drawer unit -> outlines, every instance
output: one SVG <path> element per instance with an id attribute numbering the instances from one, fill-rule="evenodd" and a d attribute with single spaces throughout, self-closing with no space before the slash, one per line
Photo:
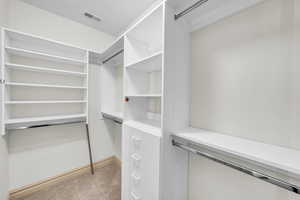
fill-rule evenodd
<path id="1" fill-rule="evenodd" d="M 122 177 L 122 200 L 159 200 L 159 182 L 160 178 L 159 174 L 160 156 L 160 144 L 161 136 L 151 133 L 151 131 L 142 130 L 135 127 L 132 127 L 128 124 L 124 123 L 123 130 L 123 141 L 122 158 L 123 162 Z"/>

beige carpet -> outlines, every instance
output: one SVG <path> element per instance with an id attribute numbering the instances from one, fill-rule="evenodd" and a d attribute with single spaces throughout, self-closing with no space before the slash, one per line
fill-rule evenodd
<path id="1" fill-rule="evenodd" d="M 89 173 L 84 174 L 71 179 L 52 186 L 46 189 L 39 191 L 28 196 L 22 198 L 14 199 L 15 200 L 121 200 L 121 169 L 114 164 L 111 164 L 101 168 L 96 168 L 94 176 Z"/>

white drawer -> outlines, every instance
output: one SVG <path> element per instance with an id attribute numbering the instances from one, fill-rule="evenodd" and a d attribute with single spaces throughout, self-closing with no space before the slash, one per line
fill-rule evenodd
<path id="1" fill-rule="evenodd" d="M 159 200 L 159 184 L 160 176 L 159 178 L 160 146 L 160 137 L 152 134 L 146 133 L 131 127 L 124 125 L 123 133 L 126 139 L 123 140 L 123 162 L 124 164 L 122 173 L 123 173 L 122 187 L 124 196 L 124 200 L 129 200 L 134 199 L 132 193 L 137 195 L 135 197 L 139 198 L 143 198 L 143 200 Z"/>

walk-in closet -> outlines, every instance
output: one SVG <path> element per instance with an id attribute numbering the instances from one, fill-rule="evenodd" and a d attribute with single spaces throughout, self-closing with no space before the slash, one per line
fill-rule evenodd
<path id="1" fill-rule="evenodd" d="M 111 0 L 68 1 L 64 0 L 0 0 L 1 53 L 0 66 L 1 109 L 0 116 L 0 200 L 228 200 L 300 200 L 300 119 L 298 102 L 300 98 L 299 76 L 300 24 L 300 0 L 135 0 L 131 1 Z"/>

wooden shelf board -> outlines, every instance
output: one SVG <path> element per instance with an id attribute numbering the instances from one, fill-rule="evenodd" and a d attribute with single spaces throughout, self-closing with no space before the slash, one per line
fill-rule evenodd
<path id="1" fill-rule="evenodd" d="M 198 145 L 203 146 L 209 150 L 217 151 L 223 154 L 236 157 L 236 158 L 257 163 L 263 166 L 266 166 L 276 171 L 285 172 L 290 175 L 291 174 L 300 177 L 300 150 L 297 150 L 264 143 L 254 141 L 226 135 L 214 132 L 208 131 L 202 129 L 188 128 L 188 129 L 175 133 L 174 136 L 185 141 Z"/>
<path id="2" fill-rule="evenodd" d="M 61 101 L 6 101 L 5 104 L 61 104 L 76 103 L 87 103 L 87 101 L 77 100 L 65 100 Z"/>
<path id="3" fill-rule="evenodd" d="M 160 121 L 156 120 L 143 119 L 139 120 L 128 120 L 123 124 L 131 127 L 143 131 L 141 132 L 146 132 L 151 134 L 157 136 L 161 137 L 162 133 L 161 124 L 160 126 Z"/>
<path id="4" fill-rule="evenodd" d="M 88 50 L 80 47 L 69 44 L 64 43 L 59 41 L 57 41 L 39 36 L 26 33 L 11 29 L 7 28 L 4 28 L 4 30 L 9 38 L 12 39 L 21 41 L 25 41 L 34 42 L 38 40 L 48 44 L 51 45 L 59 46 L 70 49 L 75 49 L 76 51 L 85 52 Z"/>
<path id="5" fill-rule="evenodd" d="M 86 77 L 87 75 L 87 73 L 84 73 L 72 71 L 61 70 L 49 68 L 44 67 L 40 67 L 24 65 L 9 63 L 7 63 L 5 64 L 7 68 L 12 69 L 28 71 L 40 72 L 47 73 L 60 74 L 64 75 L 79 76 Z"/>
<path id="6" fill-rule="evenodd" d="M 39 87 L 54 88 L 58 88 L 75 89 L 87 89 L 86 87 L 74 86 L 57 85 L 43 84 L 38 84 L 28 83 L 12 82 L 6 82 L 5 85 L 10 86 L 15 86 L 32 87 Z"/>
<path id="7" fill-rule="evenodd" d="M 38 117 L 19 118 L 11 119 L 6 119 L 5 122 L 4 122 L 7 129 L 19 127 L 35 125 L 39 125 L 43 124 L 59 122 L 68 122 L 80 120 L 85 120 L 87 116 L 86 114 L 76 114 L 72 115 L 60 115 L 56 116 Z"/>
<path id="8" fill-rule="evenodd" d="M 162 56 L 163 52 L 161 51 L 159 51 L 145 58 L 144 58 L 132 63 L 125 66 L 128 69 L 133 69 L 148 72 L 157 71 L 161 71 L 162 69 Z"/>
<path id="9" fill-rule="evenodd" d="M 136 97 L 137 98 L 141 97 L 142 98 L 148 98 L 146 97 L 153 98 L 159 98 L 163 95 L 159 94 L 135 94 L 131 95 L 126 95 L 126 97 L 135 98 Z"/>
<path id="10" fill-rule="evenodd" d="M 54 55 L 47 54 L 39 52 L 22 49 L 18 48 L 10 47 L 5 47 L 6 52 L 13 55 L 29 57 L 43 59 L 56 62 L 61 62 L 76 65 L 83 65 L 87 64 L 87 63 L 83 61 L 70 58 L 63 57 Z"/>

